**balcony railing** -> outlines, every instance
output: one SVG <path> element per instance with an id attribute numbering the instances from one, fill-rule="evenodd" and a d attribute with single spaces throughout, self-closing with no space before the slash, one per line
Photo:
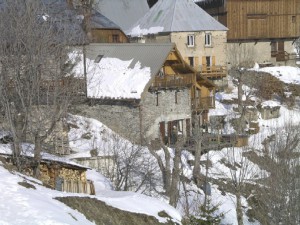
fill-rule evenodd
<path id="1" fill-rule="evenodd" d="M 154 81 L 152 84 L 152 88 L 163 88 L 161 89 L 170 88 L 186 87 L 192 84 L 194 84 L 193 83 L 195 79 L 195 75 L 193 74 L 188 74 L 184 75 L 180 75 L 182 76 L 174 75 L 165 75 L 163 78 L 156 76 Z"/>
<path id="2" fill-rule="evenodd" d="M 192 99 L 192 110 L 209 110 L 207 109 L 215 108 L 215 102 L 214 97 L 202 97 L 204 98 L 200 98 Z"/>
<path id="3" fill-rule="evenodd" d="M 221 77 L 219 78 L 226 77 L 227 71 L 227 67 L 225 66 L 218 66 L 212 65 L 214 66 L 202 66 L 201 73 L 204 77 L 210 78 L 214 78 Z"/>

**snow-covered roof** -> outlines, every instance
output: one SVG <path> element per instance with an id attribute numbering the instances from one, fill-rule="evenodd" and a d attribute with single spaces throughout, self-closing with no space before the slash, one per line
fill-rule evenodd
<path id="1" fill-rule="evenodd" d="M 127 35 L 136 36 L 162 32 L 174 32 L 207 31 L 213 31 L 217 30 L 224 31 L 228 30 L 228 29 L 212 17 L 197 5 L 191 0 L 159 0 L 147 13 L 147 14 L 137 21 L 130 29 L 126 30 Z"/>
<path id="2" fill-rule="evenodd" d="M 87 94 L 89 98 L 108 99 L 140 99 L 143 92 L 150 81 L 159 71 L 163 65 L 167 57 L 174 47 L 174 44 L 170 43 L 162 44 L 139 44 L 135 43 L 133 44 L 92 44 L 88 46 L 86 51 L 87 53 Z M 83 63 L 78 63 L 75 68 L 75 74 L 83 74 Z M 100 62 L 96 60 L 100 58 Z"/>
<path id="3" fill-rule="evenodd" d="M 265 102 L 261 103 L 261 107 L 264 108 L 274 108 L 279 107 L 280 109 L 280 104 L 278 102 L 271 100 L 267 100 L 269 101 L 263 101 Z"/>
<path id="4" fill-rule="evenodd" d="M 83 170 L 89 169 L 89 167 L 83 166 L 66 158 L 54 155 L 44 152 L 43 153 L 42 151 L 41 156 L 42 161 L 44 161 L 62 164 L 68 167 L 72 167 L 78 169 L 85 169 Z M 22 151 L 21 153 L 23 157 L 33 158 L 34 156 L 34 145 L 22 143 Z M 0 144 L 0 155 L 7 156 L 11 157 L 13 153 L 12 149 L 11 144 Z"/>
<path id="5" fill-rule="evenodd" d="M 95 0 L 95 5 L 94 7 L 102 14 L 108 18 L 121 27 L 123 31 L 127 30 L 128 29 L 140 18 L 145 15 L 149 8 L 148 3 L 147 5 L 147 0 Z"/>

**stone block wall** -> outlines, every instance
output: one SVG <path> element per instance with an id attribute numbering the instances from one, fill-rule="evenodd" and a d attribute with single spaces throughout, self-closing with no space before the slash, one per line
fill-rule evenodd
<path id="1" fill-rule="evenodd" d="M 191 57 L 195 57 L 194 62 L 195 67 L 197 70 L 201 70 L 202 61 L 202 57 L 211 56 L 215 56 L 215 65 L 222 66 L 226 66 L 227 62 L 227 57 L 226 59 L 227 51 L 227 31 L 210 31 L 208 32 L 202 31 L 200 32 L 175 32 L 171 34 L 171 42 L 176 43 L 176 45 L 183 58 Z M 187 47 L 187 36 L 191 34 L 195 36 L 195 47 Z M 211 41 L 211 46 L 205 46 L 205 33 L 210 33 L 212 38 Z"/>
<path id="2" fill-rule="evenodd" d="M 185 131 L 186 123 L 185 125 L 186 119 L 191 119 L 191 113 L 190 90 L 187 88 L 179 91 L 173 90 L 168 90 L 150 93 L 150 92 L 145 93 L 141 102 L 142 118 L 142 128 L 148 140 L 153 140 L 160 137 L 159 123 L 179 120 L 183 120 L 183 131 Z"/>
<path id="3" fill-rule="evenodd" d="M 140 124 L 139 107 L 135 107 L 128 105 L 96 104 L 93 106 L 89 106 L 85 104 L 75 106 L 75 113 L 82 116 L 95 119 L 101 121 L 105 125 L 111 129 L 116 133 L 129 140 L 135 142 L 140 142 Z"/>

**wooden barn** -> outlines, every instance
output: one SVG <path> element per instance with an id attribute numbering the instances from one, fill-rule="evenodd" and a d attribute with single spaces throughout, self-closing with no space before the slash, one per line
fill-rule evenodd
<path id="1" fill-rule="evenodd" d="M 229 52 L 247 51 L 249 49 L 255 49 L 251 54 L 251 59 L 260 63 L 269 62 L 280 65 L 289 64 L 295 64 L 295 57 L 293 43 L 300 35 L 300 0 L 207 0 L 196 3 L 229 29 L 228 34 Z"/>

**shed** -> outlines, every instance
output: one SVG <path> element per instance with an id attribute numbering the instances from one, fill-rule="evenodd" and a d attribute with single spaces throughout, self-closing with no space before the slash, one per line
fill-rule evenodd
<path id="1" fill-rule="evenodd" d="M 274 101 L 270 100 L 271 101 L 266 101 L 257 106 L 261 114 L 261 118 L 266 120 L 275 118 L 279 118 L 280 116 L 280 107 L 279 103 L 278 103 Z"/>

